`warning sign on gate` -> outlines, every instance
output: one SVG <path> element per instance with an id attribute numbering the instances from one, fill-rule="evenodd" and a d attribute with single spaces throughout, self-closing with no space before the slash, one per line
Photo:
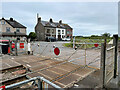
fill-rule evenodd
<path id="1" fill-rule="evenodd" d="M 24 48 L 24 43 L 20 43 L 20 48 Z"/>
<path id="2" fill-rule="evenodd" d="M 57 57 L 60 53 L 60 51 L 58 47 L 57 46 L 54 50 L 55 55 L 57 55 Z"/>

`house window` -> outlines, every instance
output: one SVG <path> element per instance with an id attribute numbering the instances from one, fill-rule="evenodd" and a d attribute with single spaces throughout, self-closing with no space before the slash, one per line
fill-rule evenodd
<path id="1" fill-rule="evenodd" d="M 10 27 L 6 27 L 6 32 L 10 32 Z"/>
<path id="2" fill-rule="evenodd" d="M 5 20 L 4 23 L 5 25 Z"/>
<path id="3" fill-rule="evenodd" d="M 47 33 L 50 33 L 50 29 L 47 29 Z"/>
<path id="4" fill-rule="evenodd" d="M 16 28 L 16 32 L 20 32 L 20 28 Z"/>
<path id="5" fill-rule="evenodd" d="M 64 30 L 62 30 L 62 34 L 64 34 Z"/>
<path id="6" fill-rule="evenodd" d="M 60 30 L 58 30 L 58 35 L 60 35 Z"/>
<path id="7" fill-rule="evenodd" d="M 4 25 L 5 23 L 5 21 L 1 21 L 1 24 Z"/>
<path id="8" fill-rule="evenodd" d="M 54 29 L 52 29 L 52 34 L 54 34 Z"/>
<path id="9" fill-rule="evenodd" d="M 67 30 L 67 34 L 70 34 L 69 30 L 68 32 Z"/>

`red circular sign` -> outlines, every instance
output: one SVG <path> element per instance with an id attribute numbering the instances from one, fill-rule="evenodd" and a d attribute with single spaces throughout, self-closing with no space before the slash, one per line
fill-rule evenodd
<path id="1" fill-rule="evenodd" d="M 59 47 L 58 49 L 57 46 L 54 50 L 55 55 L 59 55 L 60 53 Z"/>
<path id="2" fill-rule="evenodd" d="M 96 44 L 93 45 L 96 47 L 98 47 L 100 45 L 96 43 Z"/>

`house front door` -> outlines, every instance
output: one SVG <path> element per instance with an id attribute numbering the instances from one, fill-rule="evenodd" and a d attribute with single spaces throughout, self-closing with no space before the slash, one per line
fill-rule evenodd
<path id="1" fill-rule="evenodd" d="M 58 35 L 58 40 L 61 40 L 61 35 Z"/>

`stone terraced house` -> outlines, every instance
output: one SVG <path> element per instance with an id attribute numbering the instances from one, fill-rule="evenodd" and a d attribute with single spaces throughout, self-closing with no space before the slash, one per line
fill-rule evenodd
<path id="1" fill-rule="evenodd" d="M 37 39 L 40 41 L 45 41 L 47 37 L 53 37 L 57 39 L 55 40 L 61 40 L 63 38 L 72 38 L 73 33 L 73 29 L 67 24 L 62 23 L 62 20 L 61 20 L 58 22 L 53 22 L 52 18 L 51 17 L 49 21 L 45 21 L 41 20 L 41 17 L 37 17 L 37 23 L 35 27 L 35 31 L 37 35 Z"/>
<path id="2" fill-rule="evenodd" d="M 0 37 L 3 39 L 10 39 L 14 40 L 16 38 L 19 40 L 25 40 L 27 35 L 26 34 L 26 27 L 21 24 L 15 20 L 12 19 L 14 18 L 6 19 L 2 18 L 1 20 L 0 18 L 0 30 L 1 34 Z"/>

